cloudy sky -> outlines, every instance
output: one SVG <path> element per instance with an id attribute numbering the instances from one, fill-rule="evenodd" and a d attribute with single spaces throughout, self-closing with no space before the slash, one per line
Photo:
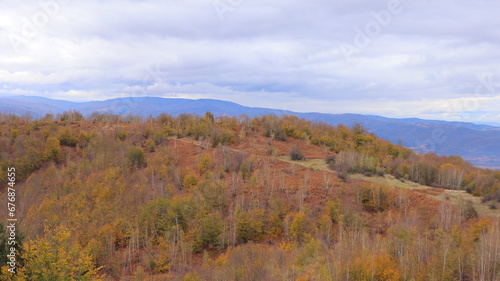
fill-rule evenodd
<path id="1" fill-rule="evenodd" d="M 500 121 L 500 2 L 496 0 L 273 0 L 141 0 L 134 1 L 94 0 L 81 1 L 59 0 L 22 1 L 4 0 L 0 12 L 0 95 L 34 95 L 76 101 L 100 100 L 130 96 L 145 96 L 222 99 L 246 105 L 309 112 L 377 114 L 392 117 L 406 117 L 483 122 Z"/>

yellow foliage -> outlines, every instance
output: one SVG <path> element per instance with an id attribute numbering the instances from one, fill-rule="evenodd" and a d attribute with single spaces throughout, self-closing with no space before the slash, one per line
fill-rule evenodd
<path id="1" fill-rule="evenodd" d="M 25 263 L 23 267 L 19 269 L 18 280 L 101 280 L 97 273 L 99 269 L 94 266 L 93 258 L 89 255 L 75 242 L 71 241 L 72 234 L 66 228 L 62 227 L 52 228 L 46 227 L 44 236 L 36 240 L 27 241 L 23 248 L 24 249 L 23 258 Z"/>
<path id="2" fill-rule="evenodd" d="M 471 236 L 474 241 L 477 241 L 481 236 L 483 234 L 489 229 L 491 228 L 491 220 L 487 218 L 483 218 L 473 225 L 471 232 Z"/>
<path id="3" fill-rule="evenodd" d="M 188 189 L 191 189 L 196 187 L 198 183 L 198 178 L 195 176 L 191 174 L 185 176 L 183 182 L 183 186 Z"/>
<path id="4" fill-rule="evenodd" d="M 202 280 L 196 272 L 194 273 L 188 273 L 187 276 L 186 274 L 182 280 L 183 281 L 200 281 Z"/>
<path id="5" fill-rule="evenodd" d="M 291 252 L 296 247 L 296 243 L 293 241 L 283 241 L 279 243 L 279 248 L 287 252 Z"/>
<path id="6" fill-rule="evenodd" d="M 373 255 L 366 255 L 361 257 L 357 257 L 352 264 L 350 273 L 353 279 L 353 280 L 362 281 L 374 280 L 375 281 L 398 281 L 400 278 L 399 266 L 389 255 L 384 253 Z"/>
<path id="7" fill-rule="evenodd" d="M 305 214 L 302 212 L 298 212 L 300 213 L 295 214 L 291 223 L 290 228 L 290 233 L 293 238 L 299 241 L 302 241 L 307 230 L 306 219 Z"/>
<path id="8" fill-rule="evenodd" d="M 55 161 L 57 162 L 63 160 L 61 159 L 60 144 L 59 140 L 55 137 L 49 137 L 46 142 L 46 148 L 44 152 L 44 160 L 47 161 Z"/>
<path id="9" fill-rule="evenodd" d="M 198 167 L 201 175 L 205 174 L 208 170 L 209 171 L 212 165 L 212 158 L 210 154 L 209 153 L 205 153 L 200 159 L 199 162 Z"/>
<path id="10" fill-rule="evenodd" d="M 232 249 L 230 248 L 228 248 L 225 253 L 222 254 L 216 259 L 215 264 L 218 266 L 222 266 L 227 264 L 228 262 L 229 256 L 231 255 L 232 251 Z"/>

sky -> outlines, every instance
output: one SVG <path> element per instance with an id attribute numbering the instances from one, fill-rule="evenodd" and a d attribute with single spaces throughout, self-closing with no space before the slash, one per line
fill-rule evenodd
<path id="1" fill-rule="evenodd" d="M 0 96 L 28 95 L 75 101 L 103 100 L 120 97 L 141 96 L 196 99 L 207 98 L 231 101 L 247 106 L 265 107 L 303 112 L 348 113 L 370 114 L 391 117 L 415 117 L 453 121 L 486 122 L 500 122 L 500 1 L 494 0 L 285 0 L 138 0 L 134 1 L 100 0 L 53 0 L 27 1 L 3 0 L 0 12 Z"/>

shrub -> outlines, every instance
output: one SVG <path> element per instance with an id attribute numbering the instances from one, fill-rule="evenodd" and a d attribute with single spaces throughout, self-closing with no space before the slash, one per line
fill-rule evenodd
<path id="1" fill-rule="evenodd" d="M 145 143 L 145 146 L 148 152 L 154 152 L 155 150 L 155 143 L 152 139 L 148 139 Z"/>
<path id="2" fill-rule="evenodd" d="M 93 135 L 91 133 L 87 133 L 83 131 L 81 131 L 78 137 L 78 147 L 81 148 L 86 148 L 89 144 L 91 140 Z"/>
<path id="3" fill-rule="evenodd" d="M 265 131 L 264 136 L 269 137 L 274 140 L 275 139 L 281 141 L 287 141 L 287 135 L 282 123 L 282 120 L 275 116 L 271 115 L 267 115 L 267 116 L 262 117 L 262 120 Z"/>
<path id="4" fill-rule="evenodd" d="M 140 168 L 146 166 L 146 161 L 144 153 L 142 149 L 138 147 L 134 147 L 130 149 L 129 149 L 127 153 L 127 160 L 129 165 L 133 167 Z"/>
<path id="5" fill-rule="evenodd" d="M 120 141 L 124 141 L 126 138 L 127 134 L 123 131 L 120 131 L 116 133 L 116 135 Z"/>
<path id="6" fill-rule="evenodd" d="M 195 176 L 191 174 L 187 175 L 186 175 L 183 180 L 183 187 L 188 188 L 186 189 L 191 189 L 197 186 L 198 182 L 198 178 Z"/>
<path id="7" fill-rule="evenodd" d="M 301 160 L 305 160 L 305 157 L 297 144 L 295 144 L 289 154 L 291 158 L 291 160 L 296 161 Z"/>
<path id="8" fill-rule="evenodd" d="M 65 130 L 59 137 L 60 144 L 66 146 L 72 147 L 76 147 L 76 146 L 78 142 L 77 138 L 76 138 L 70 134 L 69 130 Z"/>
<path id="9" fill-rule="evenodd" d="M 340 202 L 337 198 L 337 200 L 328 202 L 328 213 L 332 222 L 332 223 L 336 224 L 340 222 L 341 218 L 341 211 Z"/>
<path id="10" fill-rule="evenodd" d="M 235 142 L 235 137 L 233 133 L 229 130 L 220 128 L 214 128 L 211 130 L 210 139 L 210 143 L 212 148 L 214 148 L 218 146 L 219 145 L 226 145 L 231 144 Z"/>
<path id="11" fill-rule="evenodd" d="M 336 156 L 334 155 L 328 155 L 325 157 L 325 161 L 329 168 L 333 170 L 335 166 L 336 160 Z"/>
<path id="12" fill-rule="evenodd" d="M 478 214 L 471 201 L 467 201 L 465 205 L 464 213 L 464 217 L 467 219 L 471 219 L 479 217 L 478 216 Z"/>

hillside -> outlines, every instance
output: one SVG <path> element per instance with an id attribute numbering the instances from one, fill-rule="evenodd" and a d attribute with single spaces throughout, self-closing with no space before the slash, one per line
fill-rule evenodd
<path id="1" fill-rule="evenodd" d="M 17 96 L 8 98 L 0 98 L 0 112 L 13 113 L 21 115 L 28 113 L 35 117 L 43 117 L 47 112 L 56 115 L 71 109 L 79 111 L 85 116 L 89 116 L 94 112 L 118 114 L 124 116 L 131 114 L 146 117 L 150 115 L 155 116 L 166 113 L 176 116 L 182 113 L 201 115 L 208 111 L 212 112 L 215 116 L 229 115 L 234 116 L 245 114 L 251 117 L 260 116 L 267 114 L 284 115 L 294 115 L 308 120 L 321 121 L 334 125 L 343 124 L 347 126 L 351 126 L 356 123 L 360 123 L 378 136 L 395 144 L 401 142 L 405 146 L 418 151 L 427 152 L 431 151 L 441 155 L 458 155 L 478 166 L 496 169 L 500 169 L 500 127 L 462 122 L 451 122 L 432 120 L 423 120 L 415 118 L 399 119 L 351 114 L 300 113 L 274 109 L 245 107 L 231 102 L 205 99 L 199 100 L 152 98 L 148 97 L 136 98 L 124 98 L 82 103 L 77 103 L 34 97 Z"/>
<path id="2" fill-rule="evenodd" d="M 66 280 L 70 277 L 81 280 L 484 280 L 496 280 L 500 275 L 500 230 L 499 225 L 500 173 L 477 168 L 457 157 L 444 157 L 433 154 L 417 154 L 406 148 L 389 143 L 369 133 L 361 126 L 334 126 L 300 119 L 295 116 L 217 117 L 210 113 L 199 116 L 184 114 L 175 117 L 165 114 L 144 120 L 130 117 L 135 122 L 120 122 L 120 116 L 94 114 L 91 121 L 85 121 L 82 116 L 70 111 L 55 121 L 48 117 L 31 121 L 16 116 L 2 116 L 0 123 L 1 204 L 7 205 L 8 167 L 15 167 L 19 248 L 17 253 L 22 259 L 17 276 L 11 277 L 4 267 L 0 276 L 1 280 Z M 0 250 L 5 251 L 6 233 L 0 233 Z M 7 218 L 7 208 L 0 208 L 0 216 Z"/>

